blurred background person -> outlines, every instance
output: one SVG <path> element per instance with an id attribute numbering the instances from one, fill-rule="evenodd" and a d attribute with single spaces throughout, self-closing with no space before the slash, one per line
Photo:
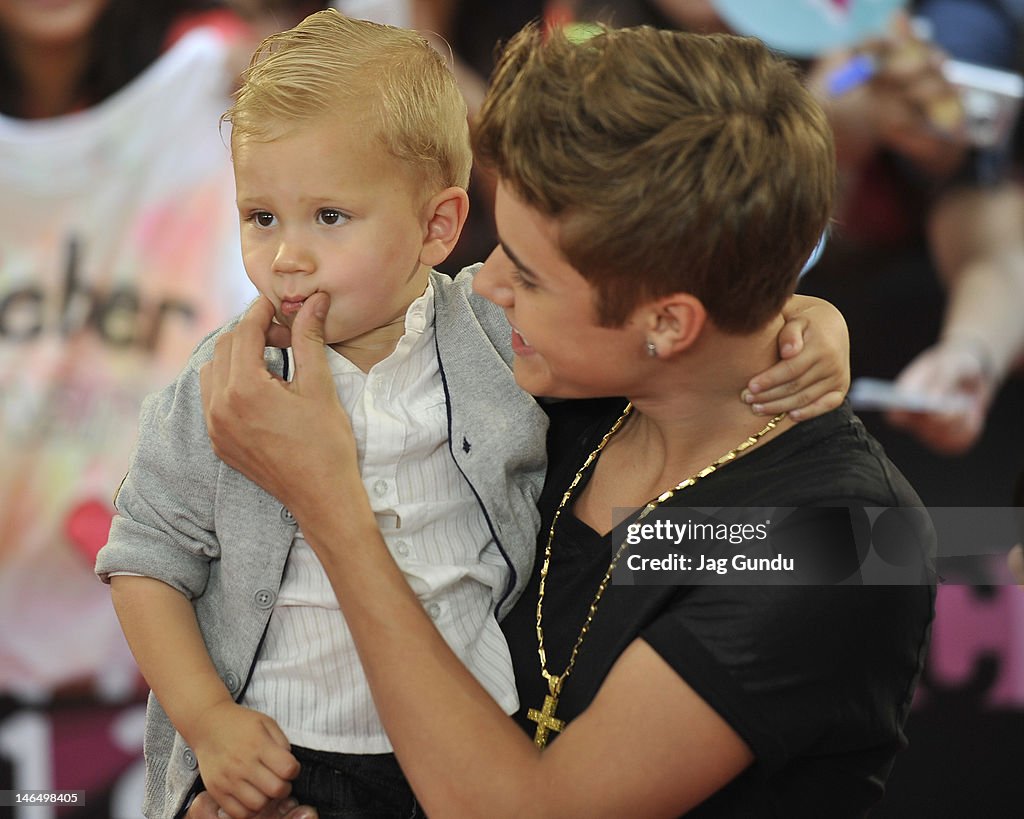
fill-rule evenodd
<path id="1" fill-rule="evenodd" d="M 902 390 L 960 403 L 960 409 L 948 412 L 889 412 L 887 421 L 909 432 L 938 454 L 959 455 L 971 449 L 982 434 L 990 405 L 1024 347 L 1024 329 L 1012 308 L 1024 298 L 1024 211 L 1009 126 L 999 136 L 973 134 L 959 88 L 950 82 L 946 58 L 1008 72 L 1020 69 L 1020 27 L 1013 5 L 983 0 L 946 0 L 914 4 L 916 26 L 900 16 L 888 35 L 830 53 L 812 64 L 808 80 L 828 108 L 835 129 L 844 185 L 836 217 L 835 248 L 806 286 L 842 290 L 862 326 L 863 374 L 890 376 L 897 365 L 896 384 Z M 830 88 L 839 65 L 868 55 L 878 68 L 870 79 L 847 91 Z M 878 332 L 879 306 L 888 306 L 910 319 L 910 339 Z M 858 288 L 854 279 L 861 276 L 878 277 L 869 288 Z M 880 349 L 886 342 L 905 345 L 899 352 Z M 915 310 L 914 290 L 924 303 Z"/>
<path id="2" fill-rule="evenodd" d="M 911 392 L 959 401 L 961 407 L 948 412 L 890 412 L 886 417 L 894 426 L 907 430 L 937 453 L 956 456 L 970 450 L 982 436 L 993 400 L 1009 377 L 1019 381 L 1021 357 L 1024 352 L 1024 322 L 1020 317 L 1024 296 L 1024 189 L 1018 179 L 1011 178 L 994 187 L 965 188 L 951 192 L 937 202 L 928 218 L 929 245 L 936 271 L 947 294 L 938 340 L 919 354 L 898 374 L 897 385 Z"/>
<path id="3" fill-rule="evenodd" d="M 239 19 L 192 0 L 142 4 L 123 0 L 75 0 L 56 7 L 22 0 L 0 0 L 2 114 L 0 120 L 0 425 L 5 456 L 0 478 L 0 601 L 0 682 L 5 690 L 53 689 L 67 682 L 125 671 L 106 593 L 98 593 L 90 576 L 94 552 L 105 541 L 112 494 L 124 473 L 141 396 L 167 381 L 202 335 L 244 305 L 249 291 L 241 269 L 229 162 L 217 124 L 233 84 L 232 46 L 244 33 Z M 93 623 L 88 640 L 67 648 L 61 619 L 69 626 Z"/>

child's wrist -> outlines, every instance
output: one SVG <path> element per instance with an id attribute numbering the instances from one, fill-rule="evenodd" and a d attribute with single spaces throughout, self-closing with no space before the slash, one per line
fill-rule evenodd
<path id="1" fill-rule="evenodd" d="M 205 729 L 209 727 L 211 714 L 215 709 L 229 705 L 237 705 L 225 689 L 223 696 L 218 695 L 207 701 L 202 701 L 192 706 L 188 715 L 180 717 L 175 726 L 179 733 L 189 746 L 193 748 L 202 740 Z"/>

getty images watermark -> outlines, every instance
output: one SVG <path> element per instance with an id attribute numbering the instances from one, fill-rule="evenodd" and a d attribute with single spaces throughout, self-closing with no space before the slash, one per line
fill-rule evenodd
<path id="1" fill-rule="evenodd" d="M 616 585 L 906 585 L 942 581 L 991 582 L 986 565 L 1003 560 L 1008 550 L 1024 536 L 1024 510 L 1016 507 L 894 507 L 836 506 L 828 507 L 771 507 L 659 508 L 637 522 L 635 510 L 616 510 L 616 519 L 623 521 L 613 531 L 614 548 L 626 544 L 612 578 Z"/>

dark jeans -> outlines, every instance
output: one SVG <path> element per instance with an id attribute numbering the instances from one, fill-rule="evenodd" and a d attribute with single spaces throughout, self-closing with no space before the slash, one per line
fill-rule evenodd
<path id="1" fill-rule="evenodd" d="M 421 819 L 425 816 L 405 778 L 393 754 L 344 754 L 319 751 L 293 746 L 291 750 L 301 765 L 300 773 L 293 782 L 292 795 L 299 803 L 315 806 L 318 810 L 320 819 Z"/>

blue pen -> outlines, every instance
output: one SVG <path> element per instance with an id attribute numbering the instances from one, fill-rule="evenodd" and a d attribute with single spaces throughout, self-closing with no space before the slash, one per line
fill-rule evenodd
<path id="1" fill-rule="evenodd" d="M 826 89 L 829 96 L 834 97 L 839 96 L 848 92 L 868 81 L 877 73 L 879 66 L 877 58 L 869 54 L 859 54 L 854 56 L 841 66 L 829 74 L 826 81 Z"/>
<path id="2" fill-rule="evenodd" d="M 868 81 L 877 73 L 880 68 L 879 58 L 874 55 L 866 53 L 861 53 L 855 55 L 829 75 L 826 81 L 826 89 L 829 96 L 834 97 L 839 96 L 848 92 Z M 932 24 L 928 19 L 920 17 L 913 17 L 910 24 L 914 37 L 926 43 L 932 39 Z"/>

